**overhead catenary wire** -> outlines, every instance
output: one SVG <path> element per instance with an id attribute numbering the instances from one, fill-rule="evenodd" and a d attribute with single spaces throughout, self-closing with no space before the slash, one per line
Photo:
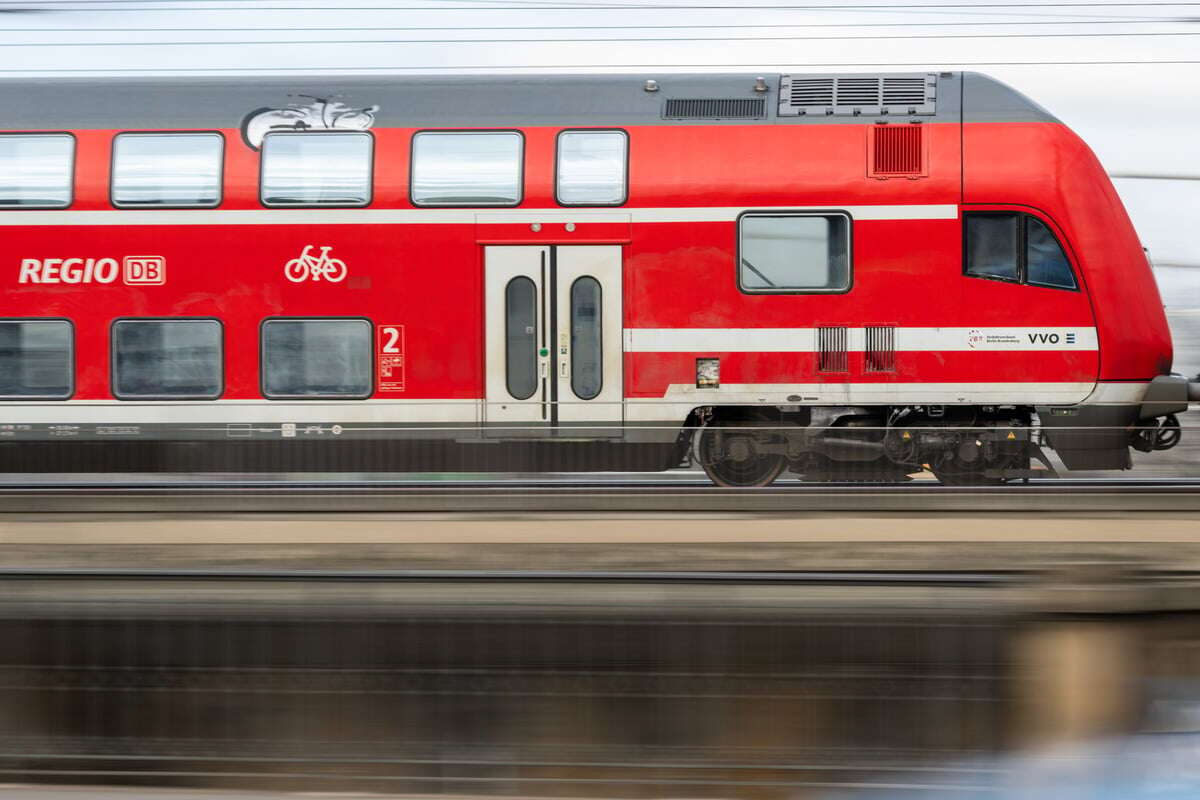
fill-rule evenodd
<path id="1" fill-rule="evenodd" d="M 316 65 L 293 67 L 253 68 L 254 75 L 307 72 L 320 74 L 355 73 L 375 73 L 383 75 L 393 72 L 493 72 L 499 74 L 516 71 L 577 70 L 602 70 L 612 72 L 627 70 L 667 72 L 681 69 L 710 71 L 733 69 L 765 69 L 798 70 L 814 68 L 871 68 L 908 67 L 933 70 L 953 70 L 961 67 L 1028 66 L 1127 66 L 1198 65 L 1200 59 L 1178 59 L 1130 60 L 995 61 L 921 62 L 877 62 L 761 63 L 715 64 L 711 62 L 696 64 L 561 64 L 521 65 L 490 64 L 452 65 L 384 65 L 372 66 Z M 1 68 L 0 74 L 20 73 L 30 75 L 61 74 L 88 74 L 93 75 L 143 73 L 149 76 L 157 74 L 248 74 L 248 68 L 183 67 L 179 68 L 148 66 L 125 68 L 90 67 L 86 68 Z"/>
<path id="2" fill-rule="evenodd" d="M 7 47 L 125 47 L 278 45 L 291 46 L 361 44 L 496 44 L 519 43 L 615 43 L 676 42 L 685 43 L 701 41 L 741 42 L 802 41 L 913 40 L 966 39 L 1028 39 L 1051 38 L 1184 37 L 1200 36 L 1200 31 L 1185 32 L 989 34 L 915 35 L 900 36 L 878 35 L 856 36 L 779 36 L 623 37 L 531 37 L 434 39 L 430 38 L 273 40 L 215 40 L 134 42 L 126 41 L 12 42 L 2 43 Z"/>
<path id="3" fill-rule="evenodd" d="M 577 24 L 572 25 L 464 26 L 304 26 L 160 27 L 156 26 L 122 27 L 81 27 L 5 28 L 4 32 L 76 33 L 81 32 L 241 32 L 250 33 L 272 31 L 290 32 L 301 31 L 345 32 L 350 31 L 528 31 L 555 30 L 652 30 L 781 29 L 840 28 L 1012 27 L 1044 26 L 1157 25 L 1200 24 L 1200 17 L 1166 17 L 1135 20 L 1100 20 L 1088 22 L 1068 21 L 1022 21 L 867 23 L 844 22 L 838 23 L 798 23 L 776 24 L 769 23 L 650 24 L 608 25 Z"/>
<path id="4" fill-rule="evenodd" d="M 1177 2 L 998 3 L 854 4 L 789 4 L 785 5 L 737 4 L 643 4 L 609 3 L 563 4 L 561 0 L 554 0 L 558 5 L 539 5 L 527 0 L 495 6 L 412 5 L 408 6 L 271 5 L 205 6 L 196 5 L 182 6 L 99 7 L 93 3 L 80 0 L 59 0 L 64 4 L 57 6 L 44 0 L 41 8 L 31 9 L 23 0 L 0 0 L 0 9 L 12 6 L 24 11 L 66 10 L 95 12 L 134 12 L 157 11 L 177 12 L 314 11 L 476 11 L 486 10 L 490 12 L 619 10 L 626 11 L 688 11 L 711 10 L 744 11 L 748 10 L 771 11 L 807 10 L 830 11 L 854 11 L 867 10 L 887 12 L 937 11 L 949 9 L 974 11 L 998 8 L 1042 10 L 1053 8 L 1075 9 L 1126 8 L 1177 8 L 1200 7 L 1196 0 Z M 98 0 L 104 3 L 144 3 L 148 0 Z M 149 0 L 162 4 L 165 0 Z"/>

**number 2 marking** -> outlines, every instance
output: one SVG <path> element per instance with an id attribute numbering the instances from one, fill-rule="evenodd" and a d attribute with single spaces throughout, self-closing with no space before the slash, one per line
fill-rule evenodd
<path id="1" fill-rule="evenodd" d="M 382 348 L 382 352 L 389 354 L 400 353 L 400 349 L 398 345 L 400 334 L 399 329 L 395 327 L 383 327 L 382 332 L 385 339 Z"/>

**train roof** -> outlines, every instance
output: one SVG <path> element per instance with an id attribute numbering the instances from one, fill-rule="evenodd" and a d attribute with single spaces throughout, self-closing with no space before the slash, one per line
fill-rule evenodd
<path id="1" fill-rule="evenodd" d="M 652 74 L 466 75 L 197 78 L 193 77 L 42 78 L 0 80 L 1 129 L 12 131 L 98 129 L 144 129 L 237 128 L 248 115 L 264 109 L 307 105 L 317 97 L 351 110 L 373 107 L 376 127 L 483 127 L 711 124 L 821 124 L 862 123 L 864 119 L 919 120 L 935 122 L 1056 121 L 1046 110 L 1013 89 L 985 75 L 968 72 L 813 74 L 746 73 L 716 74 Z"/>

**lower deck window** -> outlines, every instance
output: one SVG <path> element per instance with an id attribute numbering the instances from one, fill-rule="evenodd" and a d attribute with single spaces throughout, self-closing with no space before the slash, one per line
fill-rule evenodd
<path id="1" fill-rule="evenodd" d="M 850 286 L 850 220 L 846 214 L 748 213 L 739 218 L 738 265 L 738 282 L 742 291 L 752 293 L 814 293 L 847 291 Z"/>
<path id="2" fill-rule="evenodd" d="M 73 352 L 73 332 L 71 323 L 65 320 L 26 320 L 0 320 L 0 397 L 22 399 L 65 399 L 72 394 Z"/>
<path id="3" fill-rule="evenodd" d="M 112 330 L 113 394 L 120 399 L 214 399 L 222 394 L 223 376 L 222 329 L 218 320 L 204 319 L 143 320 L 126 319 L 115 322 Z"/>
<path id="4" fill-rule="evenodd" d="M 370 395 L 372 383 L 372 328 L 369 321 L 361 319 L 271 319 L 262 324 L 262 379 L 264 395 L 270 398 L 362 398 Z"/>

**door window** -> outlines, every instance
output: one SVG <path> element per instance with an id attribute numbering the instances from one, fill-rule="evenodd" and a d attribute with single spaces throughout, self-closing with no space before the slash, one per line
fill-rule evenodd
<path id="1" fill-rule="evenodd" d="M 516 277 L 508 283 L 505 293 L 506 343 L 506 383 L 509 394 L 516 399 L 523 400 L 530 398 L 535 392 L 537 383 L 537 295 L 535 283 L 527 277 Z"/>
<path id="2" fill-rule="evenodd" d="M 600 284 L 593 276 L 582 276 L 573 283 L 570 292 L 571 389 L 580 399 L 591 400 L 600 394 L 603 382 L 602 365 L 602 292 Z"/>

